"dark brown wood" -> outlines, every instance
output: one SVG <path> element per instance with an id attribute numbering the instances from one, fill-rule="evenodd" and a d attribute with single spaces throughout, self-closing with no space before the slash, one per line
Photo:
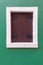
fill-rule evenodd
<path id="1" fill-rule="evenodd" d="M 11 42 L 32 42 L 33 40 L 33 35 L 32 34 L 33 30 L 32 26 L 33 27 L 32 23 L 33 23 L 32 19 L 33 21 L 33 13 L 23 12 L 11 12 Z"/>

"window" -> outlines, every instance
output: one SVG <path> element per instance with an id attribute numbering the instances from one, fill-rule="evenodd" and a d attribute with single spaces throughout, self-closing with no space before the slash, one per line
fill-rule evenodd
<path id="1" fill-rule="evenodd" d="M 38 7 L 7 7 L 6 10 L 6 47 L 9 48 L 38 48 Z"/>

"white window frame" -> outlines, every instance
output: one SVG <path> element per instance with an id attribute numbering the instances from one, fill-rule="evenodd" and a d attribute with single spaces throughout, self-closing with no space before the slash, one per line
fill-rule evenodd
<path id="1" fill-rule="evenodd" d="M 6 7 L 6 48 L 38 48 L 38 7 Z M 15 42 L 11 43 L 11 12 L 33 12 L 33 42 Z"/>

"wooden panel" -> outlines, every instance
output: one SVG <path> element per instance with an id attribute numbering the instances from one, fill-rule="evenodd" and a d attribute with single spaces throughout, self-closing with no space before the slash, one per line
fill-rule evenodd
<path id="1" fill-rule="evenodd" d="M 12 12 L 11 13 L 11 42 L 32 42 L 33 41 L 32 28 L 33 30 L 32 26 L 33 20 L 32 22 L 33 17 L 33 13 L 30 13 L 26 12 L 28 13 L 24 12 L 26 13 L 20 12 L 14 12 L 16 13 Z"/>

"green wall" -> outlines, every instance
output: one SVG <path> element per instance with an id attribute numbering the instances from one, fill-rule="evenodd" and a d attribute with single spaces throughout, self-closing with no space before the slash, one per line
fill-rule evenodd
<path id="1" fill-rule="evenodd" d="M 43 27 L 42 29 L 43 25 L 43 0 L 0 0 L 0 65 L 43 65 Z M 8 5 L 9 7 L 12 6 L 12 7 L 21 6 L 19 7 L 24 6 L 28 7 L 31 6 L 38 6 L 39 10 L 38 15 L 38 38 L 39 48 L 37 49 L 7 49 L 6 46 L 6 8 Z"/>

